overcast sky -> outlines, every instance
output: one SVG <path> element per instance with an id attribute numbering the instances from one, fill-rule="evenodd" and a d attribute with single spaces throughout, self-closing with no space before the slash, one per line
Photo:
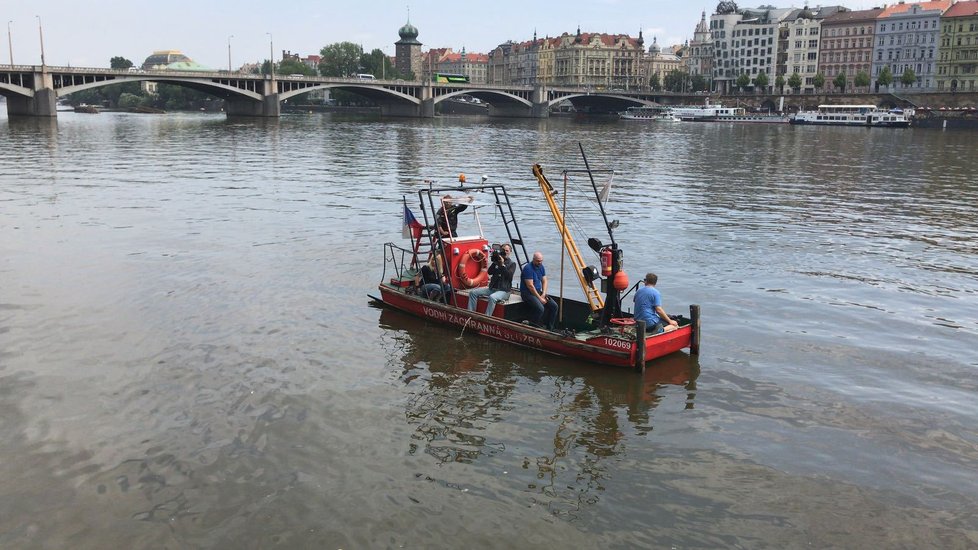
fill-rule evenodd
<path id="1" fill-rule="evenodd" d="M 378 48 L 393 56 L 398 29 L 407 21 L 410 4 L 410 22 L 418 28 L 423 49 L 444 47 L 486 54 L 501 42 L 530 40 L 535 29 L 539 38 L 575 32 L 579 24 L 583 32 L 625 33 L 635 37 L 641 28 L 648 46 L 655 35 L 662 47 L 690 39 L 702 11 L 713 12 L 717 1 L 651 0 L 571 0 L 538 2 L 507 0 L 446 2 L 370 0 L 353 1 L 267 0 L 170 0 L 151 2 L 108 0 L 33 0 L 6 0 L 0 3 L 0 22 L 10 21 L 14 64 L 40 64 L 40 40 L 37 15 L 42 23 L 46 64 L 58 66 L 107 67 L 112 56 L 122 55 L 138 65 L 154 50 L 177 49 L 202 65 L 217 69 L 227 67 L 229 34 L 233 67 L 268 58 L 270 32 L 277 60 L 282 49 L 304 55 L 317 54 L 324 45 L 345 40 L 361 44 L 367 51 Z M 874 6 L 870 0 L 843 0 L 841 4 L 858 10 Z M 7 40 L 2 40 L 0 63 L 9 63 Z"/>

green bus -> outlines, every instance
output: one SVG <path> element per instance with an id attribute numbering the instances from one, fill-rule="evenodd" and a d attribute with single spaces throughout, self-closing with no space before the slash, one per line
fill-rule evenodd
<path id="1" fill-rule="evenodd" d="M 470 81 L 469 76 L 460 74 L 434 73 L 432 81 L 440 83 L 469 83 Z"/>

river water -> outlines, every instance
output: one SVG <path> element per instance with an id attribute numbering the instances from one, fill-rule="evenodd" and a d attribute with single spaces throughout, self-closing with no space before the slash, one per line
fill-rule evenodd
<path id="1" fill-rule="evenodd" d="M 137 115 L 59 113 L 59 120 L 1 120 L 0 128 L 0 548 L 226 547 L 409 548 L 552 548 L 564 546 L 610 548 L 961 548 L 978 546 L 978 306 L 978 162 L 975 133 L 926 130 L 629 123 L 607 120 L 383 119 L 325 114 L 288 114 L 277 120 L 232 120 L 205 114 Z M 579 141 L 595 167 L 617 169 L 609 207 L 632 281 L 655 270 L 669 312 L 703 306 L 702 355 L 676 354 L 653 362 L 644 377 L 506 346 L 368 305 L 382 274 L 382 243 L 400 240 L 401 195 L 415 193 L 427 178 L 450 186 L 459 172 L 507 184 L 531 250 L 543 250 L 555 286 L 560 270 L 559 240 L 529 169 L 539 161 L 557 182 L 563 168 L 580 168 Z"/>

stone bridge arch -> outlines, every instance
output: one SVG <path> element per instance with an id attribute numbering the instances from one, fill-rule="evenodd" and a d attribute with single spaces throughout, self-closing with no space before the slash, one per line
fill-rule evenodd
<path id="1" fill-rule="evenodd" d="M 34 93 L 32 89 L 26 87 L 0 82 L 0 95 L 1 95 L 7 98 L 16 97 L 21 97 L 26 98 L 33 97 Z"/>
<path id="2" fill-rule="evenodd" d="M 341 84 L 329 83 L 320 85 L 306 87 L 283 92 L 279 94 L 279 99 L 283 101 L 307 93 L 320 90 L 340 90 L 356 93 L 377 102 L 377 99 L 388 100 L 395 100 L 404 103 L 409 103 L 415 105 L 420 105 L 422 100 L 410 94 L 395 90 L 390 89 L 380 85 L 358 84 Z"/>
<path id="3" fill-rule="evenodd" d="M 63 86 L 55 86 L 58 97 L 89 89 L 132 82 L 141 82 L 148 81 L 171 84 L 189 88 L 212 95 L 226 100 L 234 98 L 246 98 L 259 103 L 263 101 L 263 94 L 256 91 L 252 91 L 228 84 L 217 82 L 210 78 L 167 77 L 163 76 L 139 76 L 135 75 L 118 77 L 108 80 L 103 80 Z"/>
<path id="4" fill-rule="evenodd" d="M 576 93 L 566 94 L 553 97 L 548 100 L 548 107 L 554 107 L 563 101 L 568 100 L 574 103 L 573 99 L 582 98 L 591 98 L 610 99 L 632 104 L 628 106 L 654 106 L 658 105 L 655 101 L 634 97 L 615 94 L 584 92 Z"/>
<path id="5" fill-rule="evenodd" d="M 451 98 L 463 95 L 468 95 L 479 99 L 485 101 L 491 105 L 493 104 L 493 99 L 502 100 L 494 102 L 498 104 L 516 104 L 521 105 L 526 108 L 533 108 L 533 102 L 527 99 L 514 94 L 499 90 L 487 89 L 474 89 L 470 90 L 460 90 L 441 94 L 434 98 L 434 103 L 436 104 Z"/>

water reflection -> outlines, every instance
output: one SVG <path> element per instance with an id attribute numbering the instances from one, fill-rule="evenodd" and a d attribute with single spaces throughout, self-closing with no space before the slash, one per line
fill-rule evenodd
<path id="1" fill-rule="evenodd" d="M 430 455 L 436 464 L 463 463 L 490 470 L 520 467 L 523 494 L 535 505 L 545 505 L 553 514 L 565 515 L 598 501 L 610 471 L 617 471 L 618 466 L 605 463 L 609 460 L 623 458 L 630 440 L 642 439 L 652 433 L 656 411 L 667 395 L 674 410 L 693 410 L 699 372 L 696 358 L 680 352 L 655 361 L 643 376 L 624 369 L 608 369 L 518 348 L 513 348 L 473 335 L 459 335 L 454 329 L 431 324 L 397 311 L 384 309 L 378 314 L 384 348 L 392 371 L 411 390 L 405 409 L 406 422 L 413 428 L 409 453 Z"/>

